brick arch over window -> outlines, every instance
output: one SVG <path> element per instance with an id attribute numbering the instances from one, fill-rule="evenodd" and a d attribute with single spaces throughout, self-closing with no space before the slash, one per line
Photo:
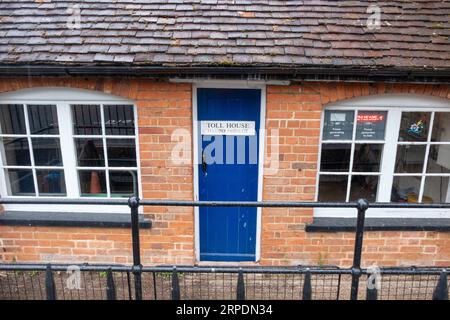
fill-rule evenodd
<path id="1" fill-rule="evenodd" d="M 337 83 L 331 84 L 320 84 L 319 89 L 322 96 L 322 103 L 324 104 L 341 100 L 354 98 L 358 97 L 379 95 L 388 94 L 413 94 L 427 96 L 432 96 L 444 98 L 450 98 L 450 85 L 412 84 L 377 83 Z"/>
<path id="2" fill-rule="evenodd" d="M 152 79 L 120 77 L 115 78 L 101 77 L 19 77 L 15 78 L 11 77 L 0 78 L 0 93 L 10 92 L 22 89 L 41 87 L 55 87 L 93 90 L 128 99 L 143 101 L 163 99 L 168 101 L 175 100 L 190 99 L 191 84 L 162 82 Z M 174 92 L 173 96 L 168 95 L 167 92 Z M 178 92 L 183 92 L 183 94 L 178 94 Z M 185 96 L 189 92 L 189 97 Z"/>

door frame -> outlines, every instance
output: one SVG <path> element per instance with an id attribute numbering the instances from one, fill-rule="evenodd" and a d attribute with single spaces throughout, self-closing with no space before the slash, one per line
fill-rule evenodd
<path id="1" fill-rule="evenodd" d="M 198 114 L 197 95 L 197 88 L 223 89 L 261 89 L 260 115 L 259 142 L 258 167 L 258 180 L 257 201 L 262 201 L 263 187 L 263 175 L 265 148 L 265 137 L 266 101 L 266 84 L 259 81 L 239 81 L 217 80 L 208 80 L 206 81 L 200 81 L 192 83 L 192 129 L 193 151 L 194 195 L 195 202 L 199 199 L 199 179 L 198 166 L 196 162 L 198 158 L 198 127 L 196 124 Z M 194 231 L 195 237 L 194 248 L 196 261 L 200 263 L 200 235 L 199 212 L 199 207 L 194 207 Z M 261 216 L 262 208 L 257 207 L 256 228 L 255 257 L 255 262 L 260 261 L 261 233 Z"/>

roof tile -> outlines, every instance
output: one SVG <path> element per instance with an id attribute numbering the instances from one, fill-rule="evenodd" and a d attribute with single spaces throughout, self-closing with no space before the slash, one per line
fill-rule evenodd
<path id="1" fill-rule="evenodd" d="M 172 64 L 222 64 L 229 63 L 247 65 L 301 65 L 324 64 L 336 66 L 365 65 L 369 67 L 388 67 L 421 68 L 425 67 L 449 68 L 450 36 L 450 2 L 441 0 L 413 1 L 376 1 L 381 9 L 381 28 L 371 30 L 367 26 L 367 1 L 281 0 L 172 0 L 168 1 L 158 0 L 93 0 L 81 2 L 74 0 L 43 2 L 31 0 L 2 0 L 0 4 L 0 35 L 2 42 L 0 49 L 0 63 L 96 63 L 161 65 Z M 81 29 L 69 29 L 66 24 L 68 18 L 67 7 L 72 4 L 81 4 Z"/>

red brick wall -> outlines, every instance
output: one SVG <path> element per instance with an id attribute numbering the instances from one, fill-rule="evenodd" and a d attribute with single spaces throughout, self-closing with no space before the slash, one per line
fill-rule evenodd
<path id="1" fill-rule="evenodd" d="M 0 78 L 0 93 L 30 87 L 58 86 L 99 90 L 135 100 L 138 108 L 140 153 L 143 196 L 147 199 L 182 199 L 191 200 L 193 196 L 193 174 L 191 165 L 176 165 L 170 159 L 170 154 L 175 142 L 170 140 L 174 129 L 183 128 L 192 131 L 191 85 L 157 82 L 143 79 L 23 78 L 13 80 Z M 280 169 L 275 175 L 264 175 L 263 200 L 314 200 L 320 127 L 320 117 L 323 105 L 330 102 L 360 96 L 387 93 L 416 93 L 450 98 L 450 87 L 443 85 L 407 85 L 340 83 L 306 83 L 290 86 L 268 86 L 266 129 L 280 129 Z M 11 227 L 2 226 L 0 230 L 0 259 L 8 261 L 81 262 L 99 262 L 131 263 L 131 241 L 128 229 L 90 228 Z M 270 265 L 297 264 L 336 264 L 346 266 L 351 264 L 354 233 L 304 233 L 304 223 L 312 221 L 312 211 L 303 209 L 272 209 L 263 209 L 261 249 L 261 264 Z M 422 232 L 367 232 L 365 237 L 363 263 L 367 265 L 373 262 L 386 265 L 450 265 L 450 233 Z M 146 213 L 153 221 L 152 230 L 141 230 L 143 264 L 195 264 L 194 245 L 194 217 L 192 208 L 176 208 L 155 207 L 146 209 Z M 270 151 L 270 140 L 266 150 Z"/>
<path id="2" fill-rule="evenodd" d="M 191 165 L 174 165 L 170 160 L 170 154 L 175 141 L 171 142 L 171 135 L 174 129 L 181 128 L 192 131 L 191 85 L 148 81 L 140 79 L 95 79 L 75 78 L 69 79 L 51 78 L 0 79 L 0 92 L 6 92 L 25 88 L 55 86 L 97 90 L 135 100 L 137 104 L 141 168 L 141 180 L 144 199 L 178 199 L 193 200 L 193 182 Z M 99 262 L 131 263 L 131 238 L 129 229 L 89 228 L 0 227 L 0 248 L 0 259 L 7 261 L 84 262 Z M 194 223 L 193 210 L 189 208 L 173 208 L 154 207 L 146 208 L 145 212 L 153 222 L 153 229 L 141 230 L 142 264 L 192 264 L 194 260 Z"/>
<path id="3" fill-rule="evenodd" d="M 267 110 L 266 129 L 278 128 L 280 133 L 280 169 L 277 174 L 264 177 L 264 200 L 315 201 L 316 175 L 319 145 L 321 111 L 327 103 L 360 96 L 394 93 L 412 93 L 446 98 L 450 98 L 450 85 L 430 85 L 346 83 L 304 83 L 299 85 L 285 86 L 268 86 L 267 91 Z M 344 266 L 351 266 L 354 241 L 354 234 L 349 232 L 315 233 L 305 233 L 304 223 L 312 222 L 312 209 L 282 209 L 264 208 L 262 218 L 261 263 L 268 265 L 299 264 L 334 264 Z M 364 239 L 363 262 L 365 266 L 375 263 L 382 265 L 450 265 L 450 233 L 424 232 L 367 232 Z M 271 149 L 269 141 L 266 149 Z"/>

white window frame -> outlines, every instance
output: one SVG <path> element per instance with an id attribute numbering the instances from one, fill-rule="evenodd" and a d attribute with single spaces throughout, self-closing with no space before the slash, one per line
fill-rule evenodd
<path id="1" fill-rule="evenodd" d="M 37 137 L 59 137 L 62 157 L 66 187 L 66 196 L 38 196 L 38 190 L 35 190 L 37 196 L 15 196 L 9 195 L 4 169 L 0 170 L 0 193 L 2 198 L 28 198 L 53 199 L 57 198 L 70 199 L 118 199 L 110 196 L 109 171 L 117 171 L 132 170 L 137 172 L 137 177 L 139 197 L 142 196 L 138 126 L 137 109 L 134 101 L 103 93 L 89 90 L 79 89 L 45 87 L 47 88 L 39 88 L 20 90 L 0 95 L 0 104 L 21 104 L 24 108 L 25 123 L 27 130 L 25 135 L 13 135 L 26 137 L 29 139 Z M 26 108 L 28 104 L 56 105 L 59 131 L 58 135 L 30 135 L 28 117 Z M 134 109 L 134 116 L 135 130 L 134 135 L 106 135 L 103 109 L 105 105 L 132 105 Z M 71 108 L 74 104 L 91 104 L 100 105 L 102 129 L 102 135 L 74 135 Z M 4 209 L 8 211 L 66 212 L 84 212 L 89 213 L 98 212 L 129 213 L 128 205 L 58 205 L 4 204 Z M 91 138 L 102 139 L 105 156 L 105 165 L 101 167 L 77 167 L 75 142 L 75 138 Z M 108 167 L 106 144 L 106 139 L 125 139 L 135 140 L 136 154 L 136 167 Z M 107 197 L 80 197 L 78 174 L 78 169 L 85 170 L 105 170 L 106 179 Z M 26 168 L 35 168 L 32 156 L 31 165 Z M 0 158 L 0 164 L 3 169 L 3 158 Z M 32 174 L 36 186 L 36 175 Z M 46 168 L 39 165 L 39 169 Z M 29 140 L 29 147 L 32 147 Z"/>
<path id="2" fill-rule="evenodd" d="M 427 163 L 430 145 L 437 144 L 450 144 L 450 142 L 430 142 L 432 127 L 433 123 L 431 121 L 426 146 L 425 163 L 421 174 L 400 173 L 394 174 L 395 162 L 398 144 L 416 144 L 412 142 L 399 142 L 398 139 L 402 112 L 431 112 L 434 116 L 434 112 L 450 112 L 450 100 L 440 98 L 409 94 L 401 95 L 382 95 L 351 99 L 326 105 L 322 113 L 317 169 L 316 190 L 316 201 L 318 200 L 320 167 L 322 143 L 352 143 L 351 154 L 353 155 L 355 139 L 356 121 L 357 111 L 388 111 L 384 141 L 378 140 L 358 140 L 357 143 L 384 143 L 381 161 L 377 197 L 377 202 L 390 202 L 392 184 L 394 176 L 450 176 L 450 174 L 432 174 L 426 173 Z M 352 140 L 322 140 L 325 110 L 353 110 L 355 115 Z M 450 209 L 405 209 L 371 208 L 366 213 L 366 217 L 393 218 L 450 218 Z M 329 208 L 314 208 L 314 217 L 356 217 L 356 210 Z M 423 197 L 424 180 L 422 178 L 419 199 Z M 350 164 L 349 172 L 342 173 L 351 179 L 352 163 Z M 347 186 L 347 200 L 350 190 L 350 182 Z M 358 176 L 367 173 L 358 172 Z M 321 174 L 329 174 L 327 171 Z"/>

